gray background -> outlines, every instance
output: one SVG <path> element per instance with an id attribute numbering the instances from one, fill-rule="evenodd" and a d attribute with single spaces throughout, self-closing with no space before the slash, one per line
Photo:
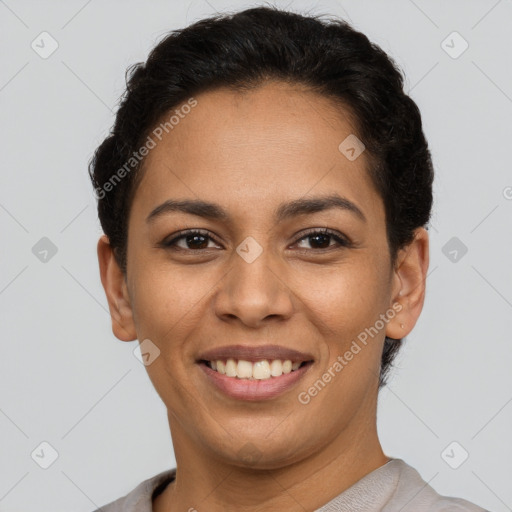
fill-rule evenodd
<path id="1" fill-rule="evenodd" d="M 1 326 L 0 391 L 0 511 L 89 511 L 128 492 L 141 481 L 175 464 L 164 407 L 133 351 L 139 342 L 123 343 L 114 338 L 97 266 L 96 243 L 101 233 L 86 164 L 111 125 L 128 65 L 145 59 L 150 48 L 165 32 L 217 11 L 234 10 L 257 3 L 195 0 L 182 2 L 102 1 L 0 1 L 2 62 L 0 84 L 2 155 L 0 182 L 0 218 L 2 238 L 0 289 Z M 407 76 L 407 89 L 421 110 L 436 169 L 434 216 L 431 229 L 431 260 L 424 311 L 397 362 L 393 378 L 380 395 L 378 427 L 385 454 L 407 460 L 439 493 L 463 497 L 496 512 L 512 511 L 512 346 L 509 333 L 512 303 L 511 243 L 512 181 L 510 163 L 512 100 L 512 0 L 423 1 L 419 0 L 373 1 L 278 1 L 274 4 L 301 12 L 334 14 L 345 18 L 394 57 Z M 45 30 L 58 42 L 58 49 L 44 60 L 30 45 Z M 45 236 L 58 248 L 43 261 L 36 245 Z M 59 456 L 46 470 L 39 466 L 52 462 L 52 450 L 41 442 L 48 442 Z M 462 457 L 467 450 L 469 458 L 455 470 Z M 470 47 L 459 55 L 466 40 Z"/>

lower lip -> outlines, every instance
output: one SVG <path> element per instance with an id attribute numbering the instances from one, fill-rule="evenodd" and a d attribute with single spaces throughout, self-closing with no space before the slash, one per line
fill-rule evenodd
<path id="1" fill-rule="evenodd" d="M 289 373 L 267 379 L 255 379 L 253 380 L 230 377 L 213 370 L 202 361 L 199 366 L 212 384 L 213 384 L 222 392 L 231 398 L 249 401 L 255 401 L 271 399 L 276 397 L 287 391 L 295 385 L 306 373 L 312 365 L 312 362 L 308 362 L 298 369 Z"/>

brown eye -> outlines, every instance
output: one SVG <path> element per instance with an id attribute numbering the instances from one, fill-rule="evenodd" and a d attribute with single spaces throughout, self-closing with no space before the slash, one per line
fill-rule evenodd
<path id="1" fill-rule="evenodd" d="M 208 244 L 209 241 L 214 241 L 212 237 L 206 232 L 195 230 L 191 230 L 184 232 L 182 232 L 170 240 L 162 242 L 163 247 L 174 249 L 175 248 L 182 250 L 200 250 L 209 249 Z M 183 241 L 182 246 L 178 243 Z"/>
<path id="2" fill-rule="evenodd" d="M 316 249 L 323 250 L 338 246 L 349 246 L 350 242 L 346 238 L 341 236 L 337 232 L 327 229 L 320 230 L 314 230 L 309 232 L 304 236 L 303 236 L 295 243 L 299 243 L 308 239 L 312 250 Z M 334 240 L 335 244 L 330 244 Z M 306 247 L 305 249 L 310 249 Z"/>

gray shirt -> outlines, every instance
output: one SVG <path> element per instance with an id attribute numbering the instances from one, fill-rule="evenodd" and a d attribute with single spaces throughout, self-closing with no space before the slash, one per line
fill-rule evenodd
<path id="1" fill-rule="evenodd" d="M 429 485 L 424 481 L 416 470 L 401 459 L 393 458 L 390 461 L 366 475 L 350 487 L 315 512 L 490 512 L 470 502 L 460 498 L 441 496 Z M 144 481 L 126 496 L 96 510 L 95 512 L 152 512 L 152 499 L 162 492 L 168 483 L 175 478 L 176 469 L 162 472 Z"/>

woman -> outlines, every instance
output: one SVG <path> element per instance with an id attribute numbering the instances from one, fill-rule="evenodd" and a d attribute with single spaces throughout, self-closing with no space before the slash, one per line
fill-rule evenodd
<path id="1" fill-rule="evenodd" d="M 254 8 L 229 16 L 219 15 L 170 34 L 153 49 L 146 63 L 133 66 L 112 133 L 98 148 L 89 166 L 104 234 L 98 242 L 99 266 L 116 337 L 125 341 L 140 340 L 141 353 L 151 381 L 167 408 L 177 467 L 146 480 L 125 497 L 101 508 L 105 511 L 295 511 L 332 510 L 391 511 L 484 510 L 463 499 L 439 496 L 406 461 L 385 455 L 378 438 L 376 423 L 377 397 L 404 337 L 411 332 L 422 310 L 429 259 L 428 223 L 432 205 L 433 167 L 418 108 L 404 92 L 401 74 L 391 59 L 365 36 L 338 19 L 328 22 L 270 8 Z"/>

